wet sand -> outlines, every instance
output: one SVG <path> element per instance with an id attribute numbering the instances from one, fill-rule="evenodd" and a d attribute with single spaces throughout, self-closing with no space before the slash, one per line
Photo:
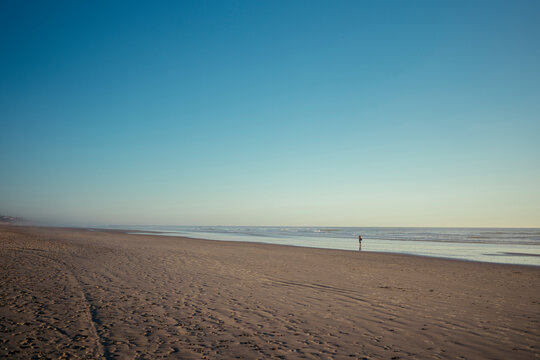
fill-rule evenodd
<path id="1" fill-rule="evenodd" d="M 189 359 L 271 358 L 294 359 L 363 359 L 454 358 L 531 359 L 540 358 L 540 267 L 489 264 L 400 255 L 303 248 L 284 246 L 125 234 L 120 231 L 21 227 L 1 225 L 0 233 L 0 358 L 23 359 L 35 358 L 140 359 L 172 358 Z"/>

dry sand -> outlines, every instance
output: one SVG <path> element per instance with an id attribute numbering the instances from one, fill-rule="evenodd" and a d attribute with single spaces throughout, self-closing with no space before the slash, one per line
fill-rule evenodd
<path id="1" fill-rule="evenodd" d="M 274 358 L 342 359 L 355 358 L 381 359 L 442 358 L 534 359 L 540 357 L 540 268 L 477 263 L 389 254 L 365 253 L 256 244 L 123 234 L 117 231 L 100 231 L 0 226 L 0 357 L 17 359 L 46 358 L 130 359 L 183 358 L 187 359 Z"/>

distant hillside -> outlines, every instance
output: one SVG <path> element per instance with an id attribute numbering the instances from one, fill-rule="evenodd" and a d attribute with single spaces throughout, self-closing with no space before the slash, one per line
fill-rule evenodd
<path id="1" fill-rule="evenodd" d="M 0 223 L 6 223 L 11 224 L 20 223 L 24 222 L 24 219 L 17 217 L 2 215 L 0 215 Z"/>

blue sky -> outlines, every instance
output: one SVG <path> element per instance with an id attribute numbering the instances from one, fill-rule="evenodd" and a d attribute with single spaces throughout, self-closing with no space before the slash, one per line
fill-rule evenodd
<path id="1" fill-rule="evenodd" d="M 540 227 L 540 1 L 277 1 L 107 2 L 38 1 L 0 3 L 0 213 L 63 224 L 326 225 L 331 226 L 471 226 Z"/>

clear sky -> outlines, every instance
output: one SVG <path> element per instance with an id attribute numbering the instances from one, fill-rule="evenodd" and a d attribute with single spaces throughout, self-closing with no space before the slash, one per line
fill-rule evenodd
<path id="1" fill-rule="evenodd" d="M 245 1 L 1 1 L 0 11 L 0 214 L 71 224 L 308 225 L 333 226 L 469 226 L 540 227 L 540 1 Z"/>

